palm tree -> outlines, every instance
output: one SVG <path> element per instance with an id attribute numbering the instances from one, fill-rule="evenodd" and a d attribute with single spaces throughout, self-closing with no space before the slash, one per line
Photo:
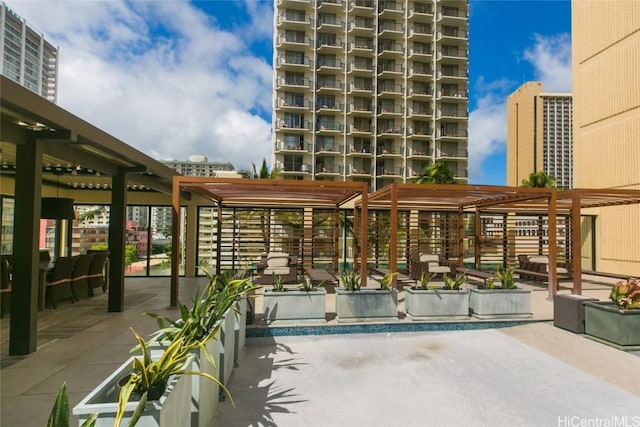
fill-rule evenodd
<path id="1" fill-rule="evenodd" d="M 263 161 L 259 171 L 257 169 L 255 163 L 252 162 L 252 171 L 240 171 L 241 175 L 245 178 L 258 179 L 275 179 L 279 177 L 282 171 L 282 168 L 273 167 L 270 172 L 267 165 L 266 159 L 263 159 Z"/>
<path id="2" fill-rule="evenodd" d="M 523 179 L 521 185 L 523 187 L 546 188 L 555 188 L 555 176 L 549 175 L 543 171 L 539 172 L 533 172 L 529 174 L 529 179 Z"/>
<path id="3" fill-rule="evenodd" d="M 453 173 L 445 163 L 441 161 L 438 161 L 424 168 L 420 175 L 415 181 L 416 184 L 456 184 Z"/>

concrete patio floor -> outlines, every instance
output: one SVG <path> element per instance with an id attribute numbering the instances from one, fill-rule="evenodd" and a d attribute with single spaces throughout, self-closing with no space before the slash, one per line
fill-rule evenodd
<path id="1" fill-rule="evenodd" d="M 640 408 L 640 358 L 559 329 L 545 322 L 500 330 L 350 335 L 307 337 L 251 338 L 244 358 L 232 377 L 231 390 L 236 400 L 236 409 L 232 410 L 224 403 L 217 426 L 276 425 L 351 425 L 405 425 L 456 425 L 456 417 L 447 422 L 446 414 L 460 416 L 461 423 L 470 414 L 460 407 L 480 410 L 476 424 L 498 420 L 491 415 L 503 412 L 512 425 L 544 425 L 550 418 L 535 417 L 527 405 L 549 412 L 564 407 L 577 410 L 593 408 L 584 414 L 601 414 L 607 408 L 618 408 L 611 415 L 623 415 L 622 409 Z M 28 356 L 7 356 L 9 316 L 0 320 L 0 426 L 44 426 L 59 387 L 67 382 L 71 408 L 126 359 L 134 342 L 130 327 L 144 335 L 156 330 L 156 322 L 142 313 L 155 312 L 177 317 L 177 312 L 169 309 L 169 278 L 130 278 L 126 280 L 125 309 L 122 313 L 107 313 L 105 294 L 73 304 L 61 303 L 58 309 L 38 312 L 38 351 Z M 534 286 L 532 301 L 534 320 L 552 320 L 553 306 L 545 289 Z M 180 299 L 186 303 L 206 279 L 181 279 Z M 609 292 L 603 286 L 586 286 L 585 293 L 605 300 Z M 382 408 L 387 408 L 394 418 L 377 417 Z M 328 369 L 337 367 L 344 374 L 336 378 Z M 254 302 L 259 316 L 262 301 L 259 296 Z M 423 413 L 433 413 L 433 423 L 423 417 Z M 518 394 L 524 397 L 519 408 L 515 399 Z M 330 312 L 333 302 L 330 297 L 326 308 Z M 253 393 L 259 390 L 263 397 L 257 399 Z M 408 418 L 415 413 L 424 418 Z M 349 412 L 353 418 L 340 418 Z M 418 402 L 417 410 L 409 402 Z"/>

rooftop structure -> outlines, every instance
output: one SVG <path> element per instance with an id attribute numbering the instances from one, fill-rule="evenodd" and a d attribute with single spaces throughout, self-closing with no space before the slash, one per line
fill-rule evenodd
<path id="1" fill-rule="evenodd" d="M 0 52 L 2 56 L 0 63 L 0 74 L 5 76 L 53 102 L 57 102 L 58 60 L 58 48 L 46 40 L 43 34 L 37 31 L 15 12 L 7 6 L 5 2 L 0 2 Z"/>

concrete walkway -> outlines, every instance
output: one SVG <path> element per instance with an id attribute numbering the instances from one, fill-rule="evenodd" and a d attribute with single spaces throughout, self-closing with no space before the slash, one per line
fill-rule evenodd
<path id="1" fill-rule="evenodd" d="M 228 401 L 222 404 L 216 425 L 228 427 L 261 426 L 313 426 L 322 427 L 385 426 L 419 427 L 430 426 L 574 426 L 585 420 L 624 420 L 626 427 L 640 425 L 640 358 L 611 348 L 543 323 L 538 323 L 501 330 L 493 330 L 299 337 L 258 338 L 249 340 L 246 352 L 230 383 L 230 390 L 235 402 L 235 409 Z"/>

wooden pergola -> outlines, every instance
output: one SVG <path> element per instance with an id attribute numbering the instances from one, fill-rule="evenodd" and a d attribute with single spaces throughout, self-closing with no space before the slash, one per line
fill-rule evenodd
<path id="1" fill-rule="evenodd" d="M 457 212 L 459 216 L 458 225 L 462 228 L 462 215 L 472 212 L 475 216 L 475 266 L 479 269 L 480 225 L 480 213 L 508 213 L 532 215 L 544 215 L 548 217 L 548 255 L 549 265 L 557 265 L 557 238 L 556 219 L 559 214 L 571 216 L 571 243 L 573 283 L 573 292 L 579 295 L 582 291 L 582 284 L 580 228 L 580 216 L 583 209 L 640 203 L 640 190 L 594 189 L 576 189 L 563 191 L 542 188 L 432 184 L 391 184 L 368 196 L 368 210 L 389 210 L 391 219 L 389 267 L 391 271 L 397 272 L 398 222 L 398 210 L 404 210 Z M 553 296 L 557 291 L 557 273 L 555 268 L 548 268 L 549 296 Z M 463 265 L 463 232 L 459 229 L 459 266 Z"/>
<path id="2" fill-rule="evenodd" d="M 247 208 L 251 209 L 288 208 L 330 209 L 335 210 L 354 208 L 356 201 L 360 208 L 363 221 L 359 229 L 360 239 L 363 243 L 360 248 L 362 259 L 366 259 L 367 201 L 367 184 L 358 182 L 301 181 L 285 180 L 196 177 L 176 176 L 173 180 L 173 217 L 172 240 L 171 298 L 170 305 L 175 307 L 178 302 L 178 293 L 179 277 L 178 270 L 179 260 L 180 202 L 179 193 L 184 192 L 204 198 L 217 207 L 218 227 L 220 227 L 223 208 Z M 221 233 L 217 233 L 219 249 Z M 220 273 L 218 264 L 216 272 Z M 364 273 L 363 281 L 367 279 Z M 362 266 L 366 269 L 366 263 Z"/>

